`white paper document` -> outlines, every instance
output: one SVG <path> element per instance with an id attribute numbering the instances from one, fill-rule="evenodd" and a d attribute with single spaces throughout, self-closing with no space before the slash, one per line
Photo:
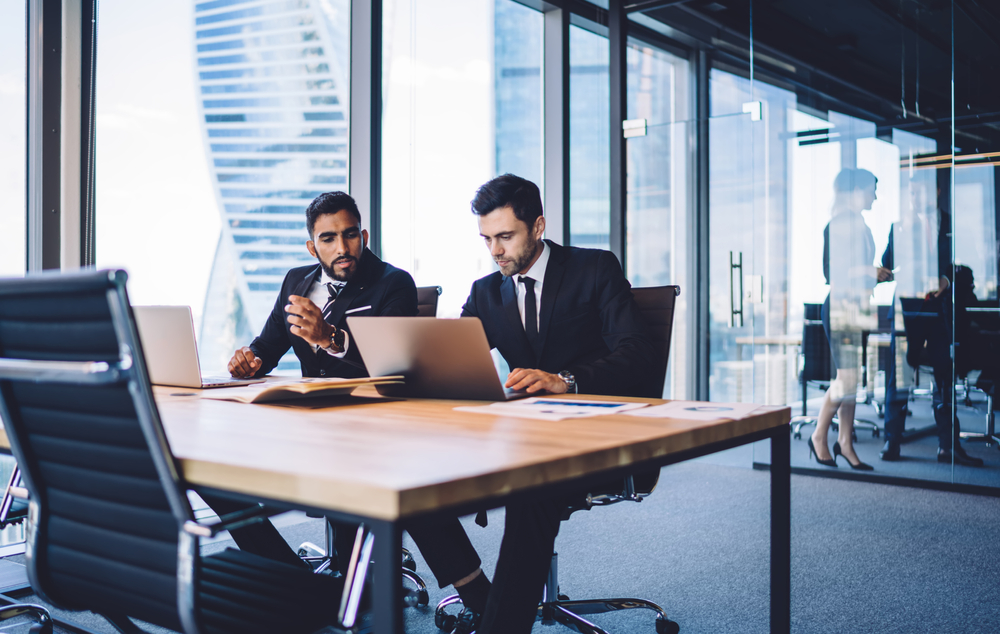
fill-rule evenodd
<path id="1" fill-rule="evenodd" d="M 458 411 L 555 421 L 571 418 L 582 418 L 613 414 L 640 409 L 647 406 L 643 403 L 634 403 L 603 401 L 586 401 L 539 397 L 535 397 L 516 401 L 499 402 L 483 406 L 466 406 L 453 408 Z"/>
<path id="2" fill-rule="evenodd" d="M 689 420 L 699 420 L 703 421 L 735 419 L 742 418 L 762 406 L 755 403 L 715 403 L 692 401 L 672 401 L 665 404 L 627 412 L 626 413 L 633 416 L 656 418 L 671 418 Z"/>

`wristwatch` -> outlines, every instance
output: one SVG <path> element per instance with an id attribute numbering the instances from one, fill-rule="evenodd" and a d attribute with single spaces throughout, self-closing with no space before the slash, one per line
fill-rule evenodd
<path id="1" fill-rule="evenodd" d="M 323 349 L 327 350 L 332 349 L 335 353 L 343 352 L 346 339 L 346 332 L 342 329 L 336 329 L 330 338 L 329 345 Z"/>
<path id="2" fill-rule="evenodd" d="M 563 380 L 566 383 L 568 392 L 578 393 L 578 389 L 575 377 L 573 374 L 568 371 L 562 371 L 558 373 L 559 378 Z"/>

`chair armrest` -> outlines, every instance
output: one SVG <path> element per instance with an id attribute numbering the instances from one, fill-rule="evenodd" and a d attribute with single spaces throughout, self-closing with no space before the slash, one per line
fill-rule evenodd
<path id="1" fill-rule="evenodd" d="M 183 530 L 188 533 L 200 537 L 213 537 L 223 531 L 235 529 L 262 521 L 270 516 L 281 512 L 262 506 L 257 506 L 219 517 L 217 521 L 205 523 L 190 520 L 185 522 Z"/>

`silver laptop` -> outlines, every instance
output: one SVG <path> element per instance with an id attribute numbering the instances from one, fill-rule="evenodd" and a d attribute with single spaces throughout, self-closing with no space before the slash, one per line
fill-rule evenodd
<path id="1" fill-rule="evenodd" d="M 207 388 L 233 386 L 263 382 L 263 379 L 235 379 L 231 377 L 201 377 L 192 314 L 189 306 L 133 306 L 134 313 L 150 377 L 153 384 L 194 388 Z"/>
<path id="2" fill-rule="evenodd" d="M 347 317 L 352 345 L 356 345 L 371 376 L 404 375 L 404 384 L 377 386 L 379 393 L 387 396 L 500 401 L 529 396 L 523 391 L 515 392 L 503 387 L 494 365 L 482 324 L 478 318 L 442 319 L 430 317 Z"/>

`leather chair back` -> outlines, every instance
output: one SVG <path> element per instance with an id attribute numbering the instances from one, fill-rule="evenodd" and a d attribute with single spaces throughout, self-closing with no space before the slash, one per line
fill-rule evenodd
<path id="1" fill-rule="evenodd" d="M 435 317 L 437 312 L 438 299 L 443 289 L 439 286 L 429 286 L 427 287 L 418 287 L 417 291 L 418 311 L 417 316 L 422 317 Z"/>
<path id="2" fill-rule="evenodd" d="M 181 631 L 177 602 L 178 533 L 182 521 L 193 518 L 154 405 L 141 350 L 125 291 L 126 273 L 105 271 L 60 275 L 47 274 L 0 282 L 0 411 L 25 484 L 30 493 L 27 560 L 29 577 L 35 591 L 52 603 L 65 608 L 131 616 Z M 78 362 L 58 367 L 37 362 Z"/>
<path id="3" fill-rule="evenodd" d="M 648 329 L 647 333 L 652 342 L 657 355 L 656 359 L 657 363 L 652 383 L 659 388 L 645 396 L 662 399 L 670 349 L 676 298 L 680 293 L 680 286 L 672 286 L 646 287 L 632 288 L 633 295 Z"/>

